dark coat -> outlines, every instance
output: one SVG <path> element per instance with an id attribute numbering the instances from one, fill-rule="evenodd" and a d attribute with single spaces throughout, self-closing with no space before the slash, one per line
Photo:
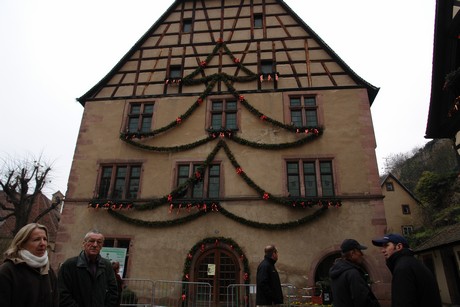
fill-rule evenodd
<path id="1" fill-rule="evenodd" d="M 400 251 L 396 252 L 387 259 L 387 265 L 392 273 L 392 285 L 391 289 L 392 295 L 392 307 L 441 307 L 442 305 L 438 286 L 435 278 L 431 271 L 421 262 L 415 258 L 413 252 L 407 248 Z"/>
<path id="2" fill-rule="evenodd" d="M 329 275 L 331 279 L 331 288 L 334 307 L 376 307 L 380 306 L 379 302 L 371 290 L 365 277 L 364 271 L 357 265 L 339 257 L 329 271 Z"/>
<path id="3" fill-rule="evenodd" d="M 118 297 L 116 277 L 110 261 L 99 256 L 98 263 L 95 274 L 91 272 L 84 252 L 82 251 L 79 256 L 70 258 L 63 263 L 59 271 L 58 278 L 59 299 L 61 307 L 113 307 L 117 306 Z"/>
<path id="4" fill-rule="evenodd" d="M 41 274 L 38 270 L 31 267 L 24 262 L 15 263 L 8 259 L 0 266 L 0 306 L 5 307 L 27 307 L 31 306 L 38 307 L 57 307 L 58 303 L 57 280 L 54 272 L 50 269 L 47 274 Z"/>
<path id="5" fill-rule="evenodd" d="M 269 257 L 265 256 L 263 261 L 259 265 L 257 270 L 256 291 L 256 305 L 262 305 L 283 304 L 283 295 L 279 276 L 277 271 L 275 267 L 275 260 Z"/>

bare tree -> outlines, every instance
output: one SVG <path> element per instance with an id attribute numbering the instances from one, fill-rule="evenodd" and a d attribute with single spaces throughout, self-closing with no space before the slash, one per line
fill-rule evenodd
<path id="1" fill-rule="evenodd" d="M 3 212 L 0 217 L 0 222 L 4 222 L 11 218 L 15 217 L 15 226 L 13 231 L 13 235 L 17 233 L 23 226 L 30 222 L 38 222 L 44 216 L 56 208 L 59 204 L 61 200 L 57 199 L 48 207 L 41 210 L 37 216 L 32 219 L 31 214 L 33 206 L 36 205 L 36 199 L 42 192 L 46 184 L 50 182 L 49 178 L 51 170 L 51 165 L 43 163 L 41 157 L 38 159 L 25 159 L 22 161 L 15 160 L 10 158 L 12 162 L 2 159 L 4 164 L 0 173 L 0 186 L 6 197 L 6 202 L 0 201 L 0 208 Z"/>

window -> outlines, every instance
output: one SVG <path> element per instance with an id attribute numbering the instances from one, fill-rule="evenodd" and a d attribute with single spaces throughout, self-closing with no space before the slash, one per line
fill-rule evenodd
<path id="1" fill-rule="evenodd" d="M 126 275 L 127 270 L 128 262 L 130 254 L 129 255 L 130 249 L 130 239 L 126 238 L 114 238 L 106 237 L 104 241 L 104 249 L 105 247 L 114 248 L 112 247 L 118 248 L 122 248 L 126 249 L 126 255 L 123 264 L 120 260 L 120 270 L 119 272 L 122 278 L 126 278 L 127 274 Z M 110 260 L 109 257 L 108 257 L 101 252 L 101 256 L 105 258 Z"/>
<path id="2" fill-rule="evenodd" d="M 183 21 L 182 32 L 185 33 L 190 33 L 192 30 L 192 19 L 184 19 Z"/>
<path id="3" fill-rule="evenodd" d="M 213 130 L 219 130 L 223 129 L 232 130 L 238 130 L 237 119 L 237 101 L 233 99 L 215 100 L 211 102 L 211 107 L 210 114 L 211 112 L 210 129 Z"/>
<path id="4" fill-rule="evenodd" d="M 183 197 L 188 198 L 215 198 L 219 197 L 220 193 L 220 164 L 212 164 L 207 167 L 206 174 L 201 174 L 199 179 L 193 186 L 183 190 Z M 196 178 L 197 174 L 201 172 L 203 164 L 198 163 L 190 163 L 186 164 L 179 164 L 177 170 L 177 187 L 190 179 L 188 178 Z"/>
<path id="5" fill-rule="evenodd" d="M 272 60 L 262 60 L 260 70 L 261 68 L 261 74 L 267 75 L 275 73 L 274 72 L 274 64 Z"/>
<path id="6" fill-rule="evenodd" d="M 289 106 L 290 110 L 291 122 L 294 126 L 299 127 L 314 127 L 318 126 L 316 97 L 308 96 L 297 96 L 289 98 Z"/>
<path id="7" fill-rule="evenodd" d="M 385 187 L 386 185 L 386 190 L 389 191 L 394 191 L 394 187 L 392 182 L 386 182 Z"/>
<path id="8" fill-rule="evenodd" d="M 133 199 L 137 198 L 140 180 L 141 166 L 137 164 L 133 165 L 106 165 L 102 166 L 98 192 L 98 198 L 103 199 L 111 198 L 112 199 Z"/>
<path id="9" fill-rule="evenodd" d="M 403 204 L 402 207 L 402 213 L 405 215 L 411 214 L 410 206 L 407 204 Z"/>
<path id="10" fill-rule="evenodd" d="M 134 103 L 130 105 L 128 117 L 127 132 L 147 132 L 151 130 L 152 124 L 154 104 L 152 103 Z"/>
<path id="11" fill-rule="evenodd" d="M 254 28 L 262 28 L 263 26 L 263 15 L 259 13 L 260 14 L 254 14 Z"/>
<path id="12" fill-rule="evenodd" d="M 413 226 L 411 225 L 405 225 L 401 226 L 402 230 L 402 234 L 405 236 L 406 236 L 410 235 L 413 231 Z"/>
<path id="13" fill-rule="evenodd" d="M 169 78 L 172 79 L 178 79 L 182 77 L 182 67 L 179 65 L 171 65 L 170 67 L 169 74 Z"/>
<path id="14" fill-rule="evenodd" d="M 287 161 L 286 167 L 287 173 L 287 188 L 290 196 L 295 197 L 316 197 L 321 196 L 323 197 L 335 195 L 334 186 L 332 167 L 332 161 L 304 160 L 306 161 L 299 160 L 301 161 Z"/>

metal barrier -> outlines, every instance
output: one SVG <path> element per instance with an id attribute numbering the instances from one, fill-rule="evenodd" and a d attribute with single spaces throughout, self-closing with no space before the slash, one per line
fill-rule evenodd
<path id="1" fill-rule="evenodd" d="M 154 306 L 159 307 L 211 307 L 211 298 L 212 288 L 210 283 L 194 282 L 170 281 L 160 280 L 154 282 Z"/>
<path id="2" fill-rule="evenodd" d="M 232 284 L 227 287 L 227 306 L 238 307 L 253 307 L 257 305 L 255 303 L 256 299 L 256 284 Z"/>
<path id="3" fill-rule="evenodd" d="M 120 306 L 139 306 L 148 307 L 153 306 L 154 284 L 152 280 L 144 279 L 123 279 L 123 289 L 121 295 L 121 302 Z"/>
<path id="4" fill-rule="evenodd" d="M 256 307 L 256 293 L 257 289 L 255 284 L 232 284 L 227 287 L 227 306 L 236 307 Z M 296 287 L 290 284 L 283 284 L 281 285 L 283 293 L 284 303 L 280 306 L 287 307 L 303 304 L 301 303 L 309 303 L 313 300 L 306 300 L 306 298 L 311 298 L 313 295 L 308 295 L 305 289 L 314 289 L 312 288 L 303 288 L 298 290 Z"/>
<path id="5" fill-rule="evenodd" d="M 212 301 L 212 287 L 209 283 L 174 281 L 159 280 L 155 281 L 144 279 L 123 279 L 123 291 L 121 297 L 121 306 L 164 307 L 211 307 Z M 284 303 L 280 306 L 288 307 L 304 306 L 308 304 L 323 305 L 321 288 L 314 287 L 298 288 L 290 284 L 281 284 L 284 298 Z M 227 287 L 227 297 L 226 306 L 231 307 L 256 307 L 256 293 L 257 289 L 255 284 L 232 284 Z"/>

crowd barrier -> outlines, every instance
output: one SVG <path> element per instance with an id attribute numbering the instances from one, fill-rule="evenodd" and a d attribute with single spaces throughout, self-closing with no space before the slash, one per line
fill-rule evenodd
<path id="1" fill-rule="evenodd" d="M 208 283 L 159 280 L 155 281 L 144 279 L 124 279 L 121 306 L 158 307 L 212 307 L 212 286 Z M 285 307 L 305 306 L 311 304 L 322 305 L 322 292 L 320 288 L 311 287 L 299 288 L 289 284 L 282 284 L 282 289 L 285 303 L 280 306 Z M 227 302 L 221 302 L 221 307 L 256 307 L 256 284 L 232 284 L 227 287 Z"/>

